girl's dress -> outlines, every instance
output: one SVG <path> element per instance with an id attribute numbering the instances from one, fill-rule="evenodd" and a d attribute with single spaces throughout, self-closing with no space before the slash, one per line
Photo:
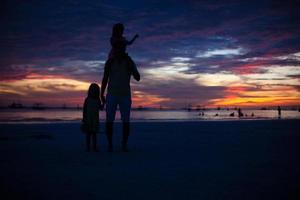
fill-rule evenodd
<path id="1" fill-rule="evenodd" d="M 88 97 L 85 100 L 84 104 L 83 113 L 83 120 L 82 120 L 84 128 L 86 133 L 94 133 L 98 132 L 99 128 L 99 111 L 101 107 L 101 105 L 99 101 L 95 99 Z"/>

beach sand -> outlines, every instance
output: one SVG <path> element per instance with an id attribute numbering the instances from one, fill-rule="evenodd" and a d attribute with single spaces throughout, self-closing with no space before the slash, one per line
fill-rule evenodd
<path id="1" fill-rule="evenodd" d="M 1 199 L 96 199 L 100 200 L 111 199 L 128 199 L 132 200 L 157 199 L 244 199 L 297 199 L 294 195 L 299 194 L 300 188 L 300 149 L 300 120 L 242 120 L 240 121 L 211 121 L 189 122 L 132 122 L 132 132 L 129 139 L 129 146 L 130 152 L 126 153 L 121 152 L 121 128 L 120 123 L 115 124 L 114 139 L 115 148 L 113 153 L 106 152 L 107 146 L 106 138 L 103 132 L 98 134 L 99 152 L 84 152 L 84 136 L 79 129 L 79 123 L 10 124 L 1 124 L 0 147 Z"/>

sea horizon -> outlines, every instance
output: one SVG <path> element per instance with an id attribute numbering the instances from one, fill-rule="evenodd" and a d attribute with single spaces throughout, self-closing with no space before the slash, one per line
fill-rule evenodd
<path id="1" fill-rule="evenodd" d="M 135 122 L 136 121 L 183 121 L 204 121 L 237 120 L 267 120 L 278 119 L 278 113 L 276 109 L 268 109 L 264 110 L 260 109 L 242 109 L 244 116 L 242 117 L 238 117 L 238 111 L 234 109 L 225 109 L 187 110 L 180 109 L 174 110 L 163 110 L 155 109 L 151 110 L 147 109 L 143 110 L 133 109 L 131 115 L 131 121 Z M 43 110 L 25 109 L 0 109 L 0 123 L 22 123 L 26 122 L 30 123 L 51 122 L 49 123 L 62 122 L 80 122 L 82 118 L 82 109 L 47 109 Z M 300 112 L 297 110 L 283 110 L 280 119 L 300 119 Z M 100 111 L 100 121 L 105 121 L 105 111 Z M 120 115 L 117 111 L 116 121 L 120 121 Z"/>

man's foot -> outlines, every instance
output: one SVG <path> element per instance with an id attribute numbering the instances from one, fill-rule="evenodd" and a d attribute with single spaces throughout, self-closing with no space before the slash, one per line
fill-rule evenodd
<path id="1" fill-rule="evenodd" d="M 129 152 L 128 148 L 126 147 L 128 146 L 122 146 L 122 152 Z"/>
<path id="2" fill-rule="evenodd" d="M 112 146 L 108 146 L 108 152 L 113 152 L 113 147 Z"/>

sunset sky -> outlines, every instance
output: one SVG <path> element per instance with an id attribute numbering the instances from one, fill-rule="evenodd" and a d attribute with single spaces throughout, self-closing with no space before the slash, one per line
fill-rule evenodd
<path id="1" fill-rule="evenodd" d="M 184 107 L 188 104 L 206 106 L 251 106 L 300 105 L 300 1 L 242 1 L 153 0 L 119 1 L 105 0 L 71 1 L 41 0 L 12 1 L 1 1 L 0 12 L 0 106 L 6 106 L 14 101 L 29 105 L 38 102 L 53 106 L 65 104 L 72 106 L 81 105 L 91 82 L 101 83 L 104 64 L 110 49 L 109 39 L 111 35 L 111 29 L 114 23 L 122 22 L 125 26 L 125 35 L 129 40 L 137 33 L 141 36 L 126 50 L 137 64 L 142 77 L 140 82 L 131 81 L 134 106 L 149 106 Z"/>

